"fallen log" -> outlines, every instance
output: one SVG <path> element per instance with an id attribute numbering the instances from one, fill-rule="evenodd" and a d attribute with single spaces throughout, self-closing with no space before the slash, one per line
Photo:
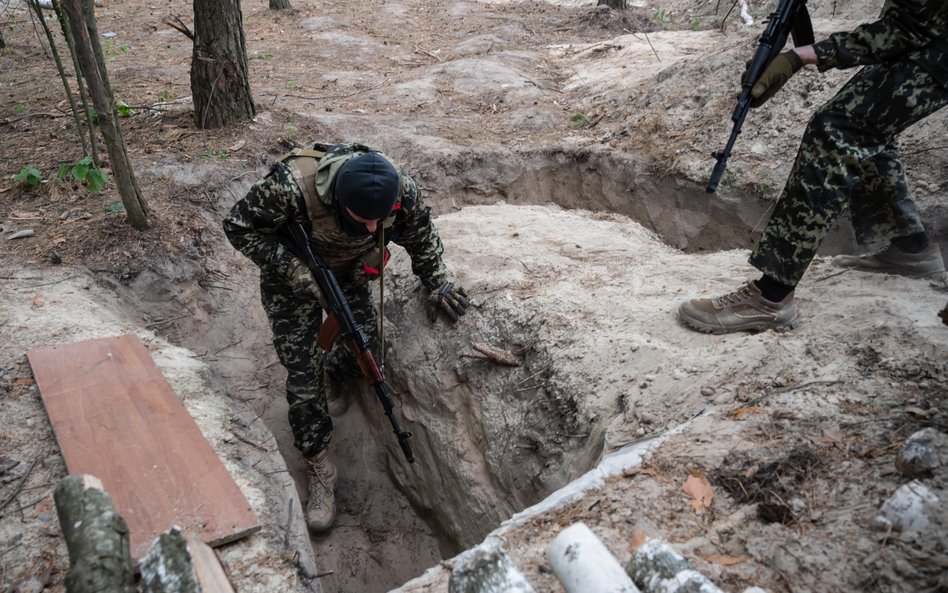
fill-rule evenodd
<path id="1" fill-rule="evenodd" d="M 115 510 L 110 497 L 103 489 L 99 479 L 90 475 L 72 475 L 62 480 L 55 489 L 54 498 L 60 523 L 67 546 L 71 567 L 65 579 L 67 593 L 135 593 L 133 567 L 130 554 L 128 527 L 123 519 Z"/>
<path id="2" fill-rule="evenodd" d="M 183 534 L 178 528 L 172 528 L 169 532 L 161 534 L 140 562 L 143 593 L 234 593 L 235 590 L 214 550 L 196 537 Z"/>
<path id="3" fill-rule="evenodd" d="M 535 593 L 535 591 L 520 571 L 501 548 L 498 541 L 494 539 L 489 539 L 482 544 L 459 555 L 453 564 L 449 585 L 449 593 Z"/>
<path id="4" fill-rule="evenodd" d="M 640 589 L 646 593 L 724 593 L 704 575 L 693 568 L 689 562 L 669 545 L 659 540 L 651 539 L 636 549 L 626 566 L 626 571 Z"/>

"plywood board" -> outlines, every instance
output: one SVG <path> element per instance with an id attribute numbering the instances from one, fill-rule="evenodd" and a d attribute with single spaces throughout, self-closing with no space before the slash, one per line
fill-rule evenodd
<path id="1" fill-rule="evenodd" d="M 158 535 L 177 525 L 211 545 L 227 544 L 259 529 L 256 514 L 140 340 L 133 334 L 29 350 L 28 357 L 69 473 L 98 476 L 129 527 L 132 557 L 140 559 Z"/>

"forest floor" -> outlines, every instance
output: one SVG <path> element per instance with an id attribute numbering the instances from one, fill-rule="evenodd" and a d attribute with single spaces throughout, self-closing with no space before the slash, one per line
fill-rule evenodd
<path id="1" fill-rule="evenodd" d="M 504 532 L 507 546 L 539 591 L 560 591 L 543 556 L 544 543 L 570 522 L 585 520 L 620 558 L 635 530 L 673 541 L 726 591 L 757 585 L 776 591 L 944 591 L 946 475 L 938 473 L 924 483 L 942 498 L 930 529 L 904 534 L 873 530 L 875 512 L 907 479 L 895 470 L 893 459 L 905 439 L 925 426 L 948 432 L 948 331 L 935 316 L 946 300 L 945 288 L 929 281 L 835 273 L 824 258 L 816 263 L 801 297 L 808 309 L 802 326 L 784 337 L 772 333 L 719 337 L 692 334 L 674 324 L 674 309 L 684 297 L 728 291 L 754 274 L 736 249 L 751 245 L 791 166 L 800 135 L 812 111 L 835 93 L 851 73 L 804 70 L 766 107 L 750 115 L 716 197 L 703 193 L 712 158 L 727 137 L 741 66 L 751 53 L 771 4 L 750 3 L 755 22 L 747 26 L 728 3 L 688 0 L 634 2 L 626 11 L 597 9 L 594 1 L 387 0 L 371 4 L 294 0 L 292 11 L 271 11 L 264 0 L 242 2 L 250 80 L 258 113 L 253 121 L 219 130 L 197 129 L 190 104 L 191 42 L 165 22 L 176 17 L 190 24 L 190 1 L 113 0 L 96 13 L 114 92 L 133 112 L 120 120 L 152 223 L 144 233 L 129 228 L 114 183 L 94 194 L 63 172 L 84 157 L 63 89 L 38 19 L 16 0 L 1 0 L 0 20 L 5 48 L 0 51 L 0 284 L 42 307 L 41 287 L 82 271 L 104 289 L 127 297 L 126 308 L 170 342 L 203 353 L 229 350 L 212 365 L 235 392 L 262 382 L 270 386 L 258 403 L 298 481 L 302 471 L 285 424 L 278 377 L 250 266 L 235 255 L 221 233 L 220 220 L 237 198 L 291 147 L 355 140 L 382 149 L 416 174 L 445 237 L 449 264 L 470 278 L 491 273 L 476 262 L 478 207 L 503 202 L 551 208 L 547 220 L 512 208 L 503 214 L 541 238 L 558 234 L 567 243 L 580 231 L 551 204 L 586 211 L 590 228 L 615 211 L 651 229 L 682 228 L 682 235 L 661 237 L 676 254 L 635 260 L 637 274 L 673 288 L 641 312 L 657 325 L 640 336 L 676 342 L 676 361 L 686 375 L 640 375 L 641 391 L 676 388 L 695 369 L 731 368 L 733 356 L 752 351 L 760 364 L 734 376 L 692 379 L 719 412 L 698 417 L 683 435 L 669 439 L 643 467 L 612 478 L 574 504 L 529 518 Z M 394 503 L 403 517 L 408 506 L 382 485 L 368 481 L 342 499 L 339 528 L 313 542 L 319 564 L 334 569 L 322 582 L 324 591 L 386 591 L 438 564 L 442 552 L 421 518 L 388 525 L 361 512 Z M 693 201 L 756 213 L 741 226 L 721 229 L 719 245 L 697 242 L 690 233 L 703 222 L 665 211 L 638 218 L 625 204 L 587 203 L 579 195 L 506 192 L 500 177 L 521 166 L 575 167 L 579 177 L 589 154 L 613 156 L 633 169 Z M 948 245 L 948 157 L 944 145 L 944 112 L 906 131 L 899 141 L 915 197 L 934 237 Z M 0 400 L 32 394 L 25 354 L 29 329 L 0 310 Z M 52 455 L 55 451 L 11 451 L 35 430 L 50 433 L 47 420 L 4 415 L 0 421 L 0 501 L 13 491 L 24 468 L 4 465 L 6 460 Z M 0 591 L 61 590 L 64 565 L 8 562 L 17 541 L 0 541 Z M 817 35 L 850 28 L 878 13 L 881 2 L 809 2 Z M 681 486 L 690 471 L 705 475 L 716 494 L 713 506 L 696 512 Z M 48 546 L 59 546 L 48 500 L 25 512 L 49 531 Z M 843 219 L 827 248 L 854 248 Z M 412 587 L 436 591 L 447 573 L 443 566 Z M 523 258 L 542 257 L 545 246 L 508 246 L 499 235 L 492 249 L 528 249 Z M 36 168 L 43 180 L 34 188 L 13 180 L 26 167 Z M 416 532 L 433 541 L 411 550 L 399 539 Z M 577 373 L 595 375 L 597 360 L 577 360 Z M 665 254 L 662 243 L 644 240 L 634 248 Z M 610 172 L 586 170 L 606 187 Z M 757 516 L 776 504 L 779 521 Z M 344 443 L 359 443 L 355 427 Z"/>

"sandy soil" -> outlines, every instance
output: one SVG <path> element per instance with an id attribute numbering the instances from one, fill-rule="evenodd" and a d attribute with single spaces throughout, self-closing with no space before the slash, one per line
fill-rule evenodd
<path id="1" fill-rule="evenodd" d="M 748 27 L 722 3 L 682 0 L 643 3 L 621 12 L 595 9 L 594 2 L 503 2 L 387 0 L 374 5 L 295 1 L 293 11 L 272 12 L 263 0 L 243 2 L 256 120 L 224 130 L 198 131 L 189 114 L 189 41 L 162 21 L 176 15 L 189 22 L 189 1 L 114 0 L 98 12 L 115 93 L 137 112 L 121 122 L 154 223 L 150 231 L 134 233 L 112 207 L 120 201 L 114 187 L 93 195 L 72 181 L 55 181 L 57 169 L 83 156 L 45 37 L 21 4 L 0 2 L 5 49 L 0 52 L 0 220 L 4 235 L 33 229 L 33 237 L 0 241 L 3 290 L 14 299 L 43 298 L 45 283 L 80 276 L 109 294 L 117 315 L 203 357 L 226 392 L 266 420 L 300 488 L 301 466 L 285 427 L 281 380 L 254 285 L 254 269 L 225 243 L 218 224 L 225 211 L 288 147 L 354 139 L 383 149 L 415 173 L 443 229 L 450 267 L 477 293 L 480 317 L 458 335 L 489 324 L 498 296 L 525 316 L 556 314 L 544 348 L 567 350 L 575 398 L 596 402 L 603 454 L 693 420 L 640 466 L 608 479 L 569 504 L 500 527 L 506 546 L 539 591 L 560 591 L 543 555 L 557 530 L 583 519 L 622 560 L 635 530 L 671 541 L 726 591 L 757 584 L 773 591 L 935 591 L 944 568 L 944 504 L 929 529 L 907 535 L 871 529 L 877 509 L 907 478 L 895 471 L 892 458 L 908 435 L 926 426 L 945 431 L 948 337 L 935 314 L 947 297 L 926 282 L 835 273 L 820 259 L 802 285 L 803 325 L 789 335 L 697 336 L 677 326 L 673 312 L 681 298 L 729 290 L 753 273 L 738 248 L 750 246 L 786 176 L 808 115 L 847 79 L 848 73 L 801 72 L 766 110 L 751 113 L 717 197 L 703 193 L 711 152 L 724 146 L 740 66 L 750 54 L 768 7 L 752 5 L 756 22 Z M 389 478 L 392 466 L 371 447 L 370 423 L 350 414 L 340 420 L 333 453 L 343 460 L 339 524 L 328 536 L 313 540 L 323 591 L 371 592 L 391 589 L 459 551 L 460 543 L 414 511 Z M 61 590 L 66 566 L 48 489 L 65 471 L 30 380 L 24 352 L 38 340 L 71 341 L 83 333 L 68 325 L 40 336 L 6 307 L 0 314 L 4 347 L 0 361 L 0 460 L 49 459 L 0 521 L 16 521 L 38 549 L 18 548 L 19 538 L 0 541 L 0 591 Z M 934 235 L 948 247 L 948 155 L 944 150 L 945 112 L 912 128 L 900 140 L 917 201 Z M 850 27 L 878 11 L 880 2 L 809 2 L 817 34 Z M 707 476 L 716 494 L 713 506 L 697 515 L 680 487 L 691 470 Z M 734 491 L 734 483 L 778 494 L 785 522 L 758 518 L 763 500 Z M 448 569 L 440 566 L 404 590 L 442 590 Z M 0 467 L 0 502 L 15 488 L 26 466 Z M 38 167 L 47 181 L 31 190 L 11 179 L 25 166 Z M 854 248 L 844 218 L 824 252 Z M 629 348 L 604 371 L 599 352 L 612 339 Z M 474 544 L 504 520 L 492 515 L 467 536 Z M 562 485 L 553 480 L 519 502 L 530 504 Z M 588 464 L 549 470 L 567 480 L 586 472 Z M 83 317 L 89 305 L 63 297 L 57 303 Z M 925 481 L 946 500 L 943 473 Z M 396 303 L 409 321 L 417 313 L 407 301 Z M 563 338 L 573 330 L 590 336 L 589 343 Z M 439 343 L 429 327 L 417 340 Z"/>

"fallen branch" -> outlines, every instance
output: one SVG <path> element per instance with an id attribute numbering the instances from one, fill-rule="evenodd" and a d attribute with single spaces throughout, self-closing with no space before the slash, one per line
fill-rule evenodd
<path id="1" fill-rule="evenodd" d="M 67 593 L 133 593 L 135 589 L 130 551 L 128 526 L 122 517 L 116 512 L 110 497 L 102 488 L 102 484 L 96 477 L 89 475 L 72 475 L 62 480 L 55 489 L 54 498 L 61 528 L 66 541 L 71 568 L 64 579 Z"/>
<path id="2" fill-rule="evenodd" d="M 145 593 L 200 593 L 204 592 L 233 593 L 234 588 L 215 551 L 209 546 L 192 535 L 185 536 L 178 527 L 173 527 L 168 533 L 162 534 L 141 561 L 142 586 Z"/>
<path id="3" fill-rule="evenodd" d="M 65 117 L 65 114 L 59 113 L 39 112 L 34 113 L 28 113 L 17 117 L 7 118 L 1 121 L 0 122 L 7 125 L 11 125 L 16 122 L 25 119 L 31 119 L 35 117 L 39 117 L 56 118 Z"/>
<path id="4" fill-rule="evenodd" d="M 35 458 L 34 460 L 21 478 L 19 483 L 12 494 L 10 494 L 0 507 L 0 512 L 15 499 L 23 489 L 26 481 L 30 474 L 37 464 L 39 460 Z"/>
<path id="5" fill-rule="evenodd" d="M 519 357 L 507 351 L 498 349 L 483 343 L 473 342 L 470 344 L 474 350 L 484 355 L 485 358 L 502 365 L 518 367 L 523 364 Z"/>

